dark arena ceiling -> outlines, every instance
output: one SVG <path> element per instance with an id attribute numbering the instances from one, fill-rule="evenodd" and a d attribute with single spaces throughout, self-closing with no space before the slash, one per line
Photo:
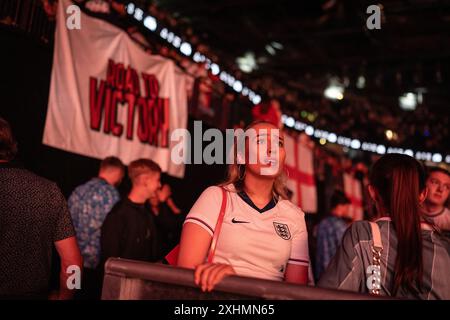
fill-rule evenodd
<path id="1" fill-rule="evenodd" d="M 218 61 L 240 75 L 243 80 L 256 82 L 260 92 L 282 96 L 293 93 L 298 101 L 312 94 L 321 94 L 333 79 L 345 85 L 345 99 L 362 99 L 369 102 L 372 107 L 395 118 L 394 122 L 406 120 L 413 124 L 413 128 L 391 128 L 404 136 L 423 136 L 424 147 L 448 150 L 448 126 L 450 91 L 450 1 L 417 0 L 413 1 L 380 1 L 381 13 L 381 30 L 367 30 L 366 21 L 370 15 L 366 10 L 373 1 L 339 0 L 301 1 L 231 0 L 208 1 L 204 0 L 183 1 L 178 0 L 156 1 L 158 7 L 164 10 L 183 25 L 192 26 L 192 32 L 199 36 L 199 42 L 207 45 Z M 403 111 L 399 106 L 399 97 L 408 92 L 419 93 L 420 98 L 415 111 Z M 249 73 L 239 72 L 237 58 L 253 53 L 258 68 Z M 439 145 L 426 143 L 431 135 L 426 125 L 439 125 Z M 283 110 L 294 113 L 302 108 L 308 110 L 308 105 L 282 103 Z M 417 140 L 402 139 L 404 143 L 415 144 Z M 356 108 L 347 113 L 367 112 Z M 316 111 L 320 120 L 321 108 L 316 106 Z M 282 87 L 281 91 L 272 92 L 274 87 Z"/>

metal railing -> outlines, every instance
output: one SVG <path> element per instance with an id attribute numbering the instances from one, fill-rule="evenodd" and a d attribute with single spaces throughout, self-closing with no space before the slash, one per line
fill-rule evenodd
<path id="1" fill-rule="evenodd" d="M 230 276 L 221 281 L 211 293 L 204 293 L 194 283 L 193 270 L 164 265 L 124 259 L 110 258 L 105 265 L 105 272 L 102 295 L 102 299 L 107 300 L 213 300 L 248 299 L 257 300 L 261 299 L 280 300 L 358 300 L 381 299 L 373 296 L 358 294 L 352 292 L 333 290 L 259 279 L 235 276 Z"/>

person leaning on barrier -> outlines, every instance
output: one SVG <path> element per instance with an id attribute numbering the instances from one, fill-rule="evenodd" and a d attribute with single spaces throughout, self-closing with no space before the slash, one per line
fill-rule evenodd
<path id="1" fill-rule="evenodd" d="M 77 243 L 69 211 L 64 197 L 56 184 L 19 167 L 12 162 L 16 154 L 17 148 L 9 124 L 4 120 L 0 118 L 0 265 L 0 298 L 11 298 L 44 299 L 49 296 L 49 283 L 51 269 L 52 249 L 54 245 L 61 260 L 60 286 L 59 291 L 50 295 L 54 299 L 67 299 L 72 298 L 75 290 L 68 287 L 69 276 L 79 277 L 74 282 L 75 286 L 81 280 L 82 258 Z"/>
<path id="2" fill-rule="evenodd" d="M 307 233 L 303 211 L 287 200 L 283 174 L 284 170 L 285 154 L 283 135 L 275 125 L 265 122 L 255 122 L 246 129 L 246 133 L 254 132 L 246 138 L 244 150 L 235 150 L 233 162 L 228 169 L 228 179 L 220 186 L 211 186 L 203 192 L 190 211 L 183 226 L 177 266 L 195 269 L 195 282 L 205 291 L 210 291 L 223 277 L 233 274 L 244 276 L 302 284 L 307 284 L 309 260 Z M 221 187 L 226 189 L 227 204 L 223 221 L 212 263 L 205 262 L 221 207 L 222 197 Z M 250 155 L 258 155 L 256 163 L 248 160 Z"/>
<path id="3" fill-rule="evenodd" d="M 387 154 L 379 159 L 373 166 L 370 176 L 369 194 L 376 205 L 378 217 L 376 221 L 377 229 L 367 221 L 355 221 L 344 235 L 341 246 L 318 283 L 320 287 L 331 288 L 403 298 L 418 299 L 450 299 L 450 278 L 448 274 L 450 267 L 450 241 L 431 225 L 423 221 L 419 205 L 425 200 L 427 194 L 424 171 L 420 163 L 413 158 L 403 154 Z M 377 238 L 372 231 L 379 229 L 381 245 L 376 246 Z M 379 252 L 382 247 L 380 256 L 375 251 Z"/>

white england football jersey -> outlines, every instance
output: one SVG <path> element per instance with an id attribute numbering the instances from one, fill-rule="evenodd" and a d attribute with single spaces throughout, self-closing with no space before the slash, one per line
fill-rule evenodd
<path id="1" fill-rule="evenodd" d="M 274 207 L 261 213 L 241 198 L 235 190 L 233 185 L 226 186 L 228 200 L 222 227 L 218 240 L 213 262 L 231 264 L 238 275 L 273 280 L 283 280 L 287 264 L 293 264 L 309 266 L 308 237 L 303 211 L 287 200 L 279 200 Z M 222 192 L 220 187 L 213 186 L 206 189 L 198 199 L 187 216 L 185 223 L 194 223 L 202 227 L 212 236 L 218 217 L 222 200 Z"/>

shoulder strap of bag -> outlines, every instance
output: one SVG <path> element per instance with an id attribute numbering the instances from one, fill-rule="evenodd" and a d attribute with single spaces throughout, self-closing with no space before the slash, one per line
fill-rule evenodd
<path id="1" fill-rule="evenodd" d="M 213 237 L 212 239 L 210 248 L 207 261 L 208 263 L 212 263 L 213 258 L 215 253 L 217 242 L 219 236 L 223 221 L 226 209 L 227 203 L 227 194 L 226 190 L 222 187 L 221 186 L 222 194 L 222 202 L 219 215 L 218 218 L 214 231 Z"/>
<path id="2" fill-rule="evenodd" d="M 370 222 L 372 234 L 373 240 L 373 245 L 378 248 L 383 249 L 383 247 L 381 239 L 381 235 L 380 230 L 378 224 L 374 222 Z"/>
<path id="3" fill-rule="evenodd" d="M 380 262 L 381 258 L 381 253 L 383 249 L 380 230 L 378 224 L 374 222 L 369 222 L 371 227 L 373 241 L 372 248 L 372 265 L 379 267 L 378 268 L 378 272 L 382 273 L 381 272 L 381 266 Z M 375 285 L 370 289 L 370 293 L 374 295 L 380 295 L 380 287 Z"/>

